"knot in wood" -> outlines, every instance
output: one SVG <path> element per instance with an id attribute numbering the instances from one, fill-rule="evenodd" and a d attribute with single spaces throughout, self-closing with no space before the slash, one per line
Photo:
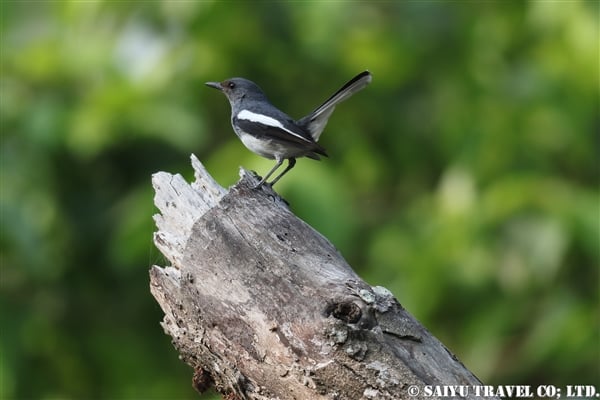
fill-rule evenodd
<path id="1" fill-rule="evenodd" d="M 361 319 L 362 315 L 362 310 L 358 305 L 351 301 L 342 301 L 338 302 L 334 302 L 329 304 L 326 311 L 326 315 L 332 315 L 336 318 L 346 323 L 357 323 Z"/>
<path id="2" fill-rule="evenodd" d="M 214 383 L 212 378 L 209 372 L 202 368 L 195 368 L 192 381 L 192 385 L 196 391 L 197 391 L 201 394 L 208 390 Z"/>

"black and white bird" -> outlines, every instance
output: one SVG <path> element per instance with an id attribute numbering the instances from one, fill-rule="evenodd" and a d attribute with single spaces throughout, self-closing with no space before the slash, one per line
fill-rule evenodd
<path id="1" fill-rule="evenodd" d="M 271 104 L 260 87 L 254 83 L 244 78 L 233 78 L 220 82 L 206 82 L 207 86 L 217 89 L 223 92 L 230 102 L 232 111 L 231 120 L 234 131 L 247 148 L 257 154 L 266 158 L 275 160 L 276 164 L 256 186 L 261 186 L 282 164 L 284 160 L 288 160 L 288 166 L 270 182 L 270 186 L 274 185 L 281 177 L 294 167 L 297 158 L 306 157 L 319 160 L 321 156 L 327 156 L 325 149 L 317 143 L 336 105 L 350 97 L 371 82 L 372 78 L 370 72 L 364 71 L 353 78 L 343 86 L 321 105 L 305 117 L 295 120 Z"/>

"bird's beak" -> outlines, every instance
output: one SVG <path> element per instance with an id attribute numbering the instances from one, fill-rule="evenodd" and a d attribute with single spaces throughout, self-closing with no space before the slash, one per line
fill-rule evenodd
<path id="1" fill-rule="evenodd" d="M 218 82 L 206 82 L 205 85 L 219 90 L 222 91 L 223 89 L 222 85 Z"/>

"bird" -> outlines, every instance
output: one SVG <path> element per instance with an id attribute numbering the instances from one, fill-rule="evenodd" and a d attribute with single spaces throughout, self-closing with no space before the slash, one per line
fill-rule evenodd
<path id="1" fill-rule="evenodd" d="M 345 100 L 368 85 L 372 79 L 371 73 L 366 70 L 357 75 L 346 83 L 323 103 L 303 118 L 295 120 L 271 104 L 263 90 L 255 83 L 247 79 L 238 77 L 227 79 L 221 82 L 205 82 L 207 86 L 221 91 L 227 98 L 231 106 L 231 123 L 234 131 L 245 146 L 253 152 L 265 158 L 275 160 L 276 164 L 259 182 L 255 188 L 262 186 L 284 162 L 288 160 L 286 168 L 269 183 L 271 187 L 296 165 L 296 158 L 303 157 L 320 160 L 321 156 L 328 156 L 325 149 L 317 143 L 336 105 Z"/>

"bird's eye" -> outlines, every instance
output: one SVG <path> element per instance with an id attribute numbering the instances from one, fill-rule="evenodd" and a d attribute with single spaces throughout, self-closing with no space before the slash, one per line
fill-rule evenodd
<path id="1" fill-rule="evenodd" d="M 231 81 L 230 80 L 227 84 L 227 86 L 231 89 L 235 88 L 235 83 Z"/>

